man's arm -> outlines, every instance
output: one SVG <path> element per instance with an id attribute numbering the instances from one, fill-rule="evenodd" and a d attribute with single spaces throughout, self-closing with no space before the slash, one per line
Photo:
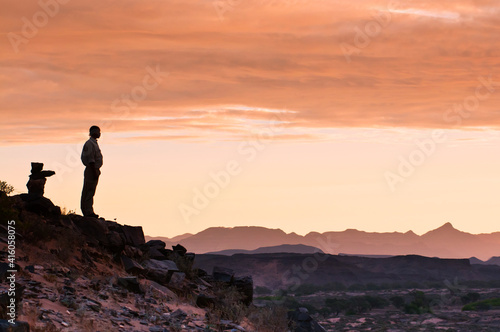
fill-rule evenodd
<path id="1" fill-rule="evenodd" d="M 88 167 L 91 169 L 95 177 L 97 178 L 99 175 L 98 171 L 95 165 L 95 162 L 90 162 Z"/>
<path id="2" fill-rule="evenodd" d="M 84 145 L 82 153 L 82 162 L 84 159 L 87 163 L 87 167 L 91 169 L 91 171 L 96 178 L 99 176 L 98 171 L 95 164 L 95 156 L 96 152 L 94 147 L 88 140 Z"/>

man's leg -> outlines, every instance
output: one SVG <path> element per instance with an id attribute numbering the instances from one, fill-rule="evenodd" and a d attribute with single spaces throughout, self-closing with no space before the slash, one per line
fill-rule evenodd
<path id="1" fill-rule="evenodd" d="M 93 172 L 87 167 L 84 173 L 84 182 L 81 199 L 81 209 L 84 216 L 94 215 L 93 206 L 93 200 L 98 182 L 98 177 L 96 178 Z"/>

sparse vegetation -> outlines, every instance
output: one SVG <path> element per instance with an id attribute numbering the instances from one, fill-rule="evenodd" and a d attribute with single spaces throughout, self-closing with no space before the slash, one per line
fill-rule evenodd
<path id="1" fill-rule="evenodd" d="M 74 210 L 68 209 L 65 207 L 64 206 L 61 210 L 61 215 L 71 215 L 76 213 L 76 211 Z"/>
<path id="2" fill-rule="evenodd" d="M 343 311 L 346 315 L 351 315 L 360 314 L 371 310 L 375 308 L 381 308 L 386 307 L 389 303 L 389 301 L 382 297 L 366 295 L 361 296 L 357 296 L 345 298 L 329 298 L 325 300 L 325 305 L 329 308 L 331 313 L 337 315 Z"/>
<path id="3" fill-rule="evenodd" d="M 400 309 L 404 307 L 405 303 L 405 301 L 403 297 L 401 296 L 394 296 L 390 298 L 391 303 L 397 308 Z"/>
<path id="4" fill-rule="evenodd" d="M 214 288 L 214 292 L 217 299 L 221 299 L 214 305 L 210 306 L 207 314 L 209 323 L 217 325 L 220 320 L 230 320 L 238 323 L 245 317 L 248 312 L 248 307 L 242 303 L 243 295 L 238 291 L 236 287 L 228 287 L 222 284 L 216 284 Z"/>
<path id="5" fill-rule="evenodd" d="M 262 332 L 277 332 L 286 331 L 288 326 L 287 315 L 287 309 L 282 306 L 273 306 L 269 307 L 259 308 L 254 307 L 250 309 L 247 316 L 249 320 L 257 331 Z"/>
<path id="6" fill-rule="evenodd" d="M 469 304 L 467 303 L 477 302 L 480 298 L 480 294 L 476 292 L 469 292 L 469 293 L 461 297 L 461 300 L 463 304 Z"/>
<path id="7" fill-rule="evenodd" d="M 19 221 L 17 230 L 24 237 L 26 241 L 33 244 L 42 243 L 48 242 L 49 240 L 53 239 L 55 235 L 53 226 L 48 224 L 38 216 L 34 214 L 30 213 L 23 213 Z"/>
<path id="8" fill-rule="evenodd" d="M 272 290 L 266 287 L 258 286 L 256 286 L 254 290 L 254 293 L 257 295 L 263 295 L 272 294 Z"/>
<path id="9" fill-rule="evenodd" d="M 4 194 L 9 195 L 15 191 L 15 188 L 11 185 L 9 184 L 5 181 L 0 180 L 0 191 L 6 193 Z"/>
<path id="10" fill-rule="evenodd" d="M 413 297 L 413 299 L 410 303 L 405 305 L 404 309 L 405 313 L 410 314 L 417 314 L 432 313 L 430 306 L 431 301 L 430 299 L 426 297 L 425 293 L 421 291 L 414 291 L 410 293 Z"/>
<path id="11" fill-rule="evenodd" d="M 489 310 L 495 307 L 500 307 L 500 298 L 490 298 L 492 299 L 488 299 L 471 303 L 470 303 L 466 305 L 462 308 L 462 311 L 482 311 Z"/>
<path id="12" fill-rule="evenodd" d="M 7 224 L 5 223 L 9 220 L 18 220 L 18 212 L 13 208 L 11 203 L 5 192 L 0 191 L 0 222 L 2 222 L 2 224 Z"/>
<path id="13" fill-rule="evenodd" d="M 297 296 L 309 295 L 314 294 L 318 292 L 341 291 L 347 289 L 345 285 L 339 282 L 332 282 L 334 283 L 329 283 L 322 285 L 307 284 L 305 283 L 300 285 L 293 293 Z"/>

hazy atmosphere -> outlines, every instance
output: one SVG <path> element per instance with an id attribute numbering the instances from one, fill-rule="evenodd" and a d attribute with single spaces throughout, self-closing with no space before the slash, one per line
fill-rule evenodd
<path id="1" fill-rule="evenodd" d="M 170 237 L 185 233 L 195 233 L 212 226 L 265 226 L 303 235 L 311 231 L 338 231 L 350 228 L 375 232 L 414 231 L 419 235 L 450 221 L 456 228 L 473 234 L 500 231 L 500 85 L 499 2 L 483 0 L 429 1 L 337 1 L 333 0 L 241 1 L 174 0 L 162 1 L 58 1 L 47 2 L 4 1 L 1 12 L 0 73 L 0 178 L 15 186 L 16 193 L 25 192 L 31 161 L 42 162 L 57 174 L 48 180 L 44 195 L 60 206 L 79 213 L 84 167 L 79 159 L 91 125 L 101 126 L 99 144 L 105 159 L 93 206 L 100 216 L 126 224 L 143 226 L 145 234 Z"/>

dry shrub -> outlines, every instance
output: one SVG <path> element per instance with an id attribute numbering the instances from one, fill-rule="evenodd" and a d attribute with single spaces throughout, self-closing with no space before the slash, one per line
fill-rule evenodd
<path id="1" fill-rule="evenodd" d="M 246 305 L 242 303 L 243 295 L 238 291 L 236 287 L 223 284 L 219 284 L 214 287 L 214 292 L 217 299 L 217 303 L 209 308 L 207 312 L 207 317 L 208 323 L 219 327 L 220 320 L 229 320 L 238 324 L 245 317 L 249 309 Z"/>
<path id="2" fill-rule="evenodd" d="M 264 332 L 278 332 L 287 331 L 288 329 L 287 308 L 280 306 L 274 306 L 270 307 L 257 308 L 257 307 L 252 308 L 247 317 L 255 329 L 255 331 Z"/>

